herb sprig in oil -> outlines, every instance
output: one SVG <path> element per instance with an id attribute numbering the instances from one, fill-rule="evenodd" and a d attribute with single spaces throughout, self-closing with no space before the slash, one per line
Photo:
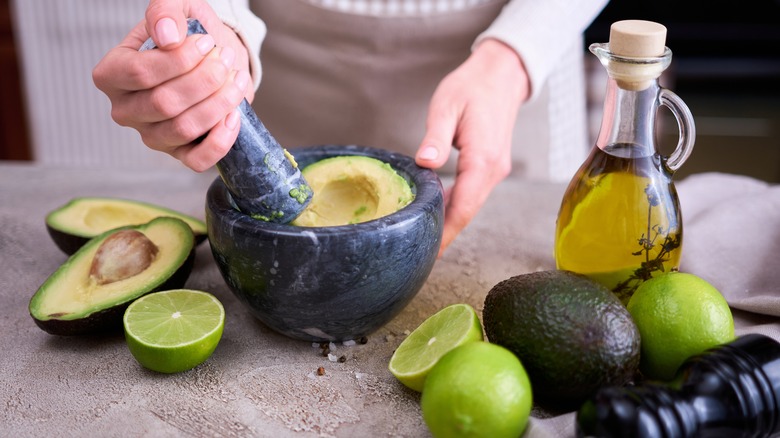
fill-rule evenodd
<path id="1" fill-rule="evenodd" d="M 660 199 L 654 189 L 648 184 L 644 190 L 648 202 L 647 223 L 647 229 L 637 241 L 640 249 L 631 255 L 645 257 L 638 268 L 633 271 L 632 275 L 625 280 L 617 284 L 613 291 L 621 300 L 625 304 L 641 283 L 651 278 L 656 271 L 667 272 L 664 263 L 669 262 L 671 253 L 681 245 L 681 236 L 677 233 L 669 230 L 658 224 L 652 224 L 652 209 L 660 204 Z M 653 257 L 652 253 L 657 246 L 661 247 Z M 676 271 L 677 267 L 669 270 Z"/>

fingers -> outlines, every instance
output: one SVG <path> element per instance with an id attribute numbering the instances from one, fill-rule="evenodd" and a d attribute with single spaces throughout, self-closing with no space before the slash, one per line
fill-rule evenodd
<path id="1" fill-rule="evenodd" d="M 153 149 L 170 153 L 180 145 L 189 144 L 211 130 L 240 104 L 243 98 L 244 91 L 251 81 L 247 71 L 233 72 L 233 76 L 218 91 L 202 101 L 188 108 L 182 113 L 172 118 L 138 127 L 138 131 L 142 133 L 142 138 L 145 144 Z"/>
<path id="2" fill-rule="evenodd" d="M 435 168 L 444 164 L 452 146 L 460 150 L 454 186 L 445 194 L 445 219 L 440 256 L 479 211 L 496 185 L 508 175 L 511 169 L 511 154 L 512 134 L 518 109 L 530 93 L 530 84 L 522 62 L 517 53 L 503 43 L 489 39 L 480 44 L 466 61 L 442 80 L 433 96 L 430 108 L 426 135 L 415 158 L 419 166 Z"/>
<path id="3" fill-rule="evenodd" d="M 426 133 L 416 154 L 415 159 L 417 164 L 422 167 L 435 169 L 440 167 L 446 163 L 451 152 L 458 124 L 459 111 L 457 106 L 442 103 L 442 99 L 438 99 L 435 95 L 431 103 L 428 116 L 426 122 Z"/>
<path id="4" fill-rule="evenodd" d="M 110 50 L 102 60 L 93 69 L 93 80 L 97 88 L 107 94 L 109 98 L 140 90 L 147 90 L 190 72 L 200 65 L 204 58 L 211 53 L 215 46 L 214 38 L 209 35 L 195 35 L 188 38 L 184 44 L 177 49 L 165 51 L 153 50 L 138 52 L 136 48 L 129 47 L 124 43 Z"/>
<path id="5" fill-rule="evenodd" d="M 142 89 L 136 92 L 128 92 L 116 98 L 116 102 L 112 110 L 112 116 L 116 122 L 124 126 L 137 127 L 141 124 L 152 123 L 170 119 L 182 114 L 185 110 L 206 99 L 221 89 L 231 76 L 234 57 L 234 51 L 231 47 L 212 48 L 207 57 L 197 66 L 183 75 L 176 76 L 157 86 Z M 245 84 L 241 83 L 237 86 L 243 89 Z M 238 78 L 243 79 L 245 74 Z"/>
<path id="6" fill-rule="evenodd" d="M 200 143 L 177 147 L 170 153 L 173 157 L 179 160 L 188 167 L 198 172 L 204 171 L 216 164 L 220 159 L 226 155 L 232 145 L 234 144 L 239 132 L 240 124 L 240 117 L 239 110 L 235 109 L 221 122 L 213 127 L 206 138 Z"/>
<path id="7" fill-rule="evenodd" d="M 237 137 L 240 121 L 237 109 L 243 98 L 253 95 L 254 89 L 249 72 L 249 62 L 247 49 L 232 29 L 224 24 L 205 0 L 150 0 L 143 20 L 134 27 L 119 45 L 109 51 L 93 69 L 93 80 L 96 86 L 107 95 L 111 103 L 111 116 L 118 124 L 136 129 L 144 142 L 149 148 L 171 154 L 196 171 L 202 171 L 213 165 L 225 155 Z M 197 18 L 209 33 L 187 36 L 187 18 Z M 139 51 L 139 47 L 151 37 L 158 49 Z"/>
<path id="8" fill-rule="evenodd" d="M 146 20 L 146 30 L 159 48 L 166 49 L 176 47 L 184 40 L 187 33 L 188 3 L 181 0 L 151 0 L 146 10 L 145 16 Z"/>
<path id="9" fill-rule="evenodd" d="M 506 155 L 502 154 L 494 157 L 460 157 L 459 162 L 459 169 L 453 186 L 449 189 L 445 198 L 445 220 L 441 247 L 439 254 L 440 258 L 449 245 L 454 241 L 456 237 L 471 221 L 483 206 L 494 188 L 499 183 L 511 172 L 511 162 Z"/>

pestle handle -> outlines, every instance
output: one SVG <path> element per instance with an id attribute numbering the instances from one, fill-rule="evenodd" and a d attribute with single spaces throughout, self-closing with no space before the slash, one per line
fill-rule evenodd
<path id="1" fill-rule="evenodd" d="M 312 191 L 291 155 L 282 147 L 261 122 L 248 101 L 244 99 L 239 106 L 240 118 L 240 128 L 237 139 L 229 151 L 216 165 L 220 175 L 236 205 L 241 211 L 257 219 L 277 223 L 287 223 L 293 220 L 305 209 L 312 197 Z M 188 22 L 188 35 L 207 33 L 200 22 L 191 18 Z M 140 51 L 155 48 L 154 42 L 150 38 L 141 46 Z"/>

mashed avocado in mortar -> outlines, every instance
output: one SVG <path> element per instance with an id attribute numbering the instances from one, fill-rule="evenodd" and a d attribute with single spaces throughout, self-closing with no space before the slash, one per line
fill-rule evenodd
<path id="1" fill-rule="evenodd" d="M 408 205 L 414 198 L 410 185 L 389 164 L 371 157 L 359 156 L 339 156 L 325 159 L 311 164 L 302 170 L 303 176 L 310 186 L 314 194 L 310 204 L 291 224 L 297 226 L 312 227 L 345 225 L 369 221 L 388 215 Z"/>

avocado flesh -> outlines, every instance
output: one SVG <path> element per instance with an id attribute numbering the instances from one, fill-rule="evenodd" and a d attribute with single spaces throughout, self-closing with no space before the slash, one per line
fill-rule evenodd
<path id="1" fill-rule="evenodd" d="M 205 241 L 207 234 L 205 222 L 191 216 L 160 206 L 143 202 L 118 198 L 100 197 L 79 197 L 71 200 L 67 203 L 49 213 L 46 218 L 47 229 L 55 244 L 64 252 L 69 255 L 73 254 L 90 239 L 109 230 L 127 226 L 133 226 L 147 223 L 157 217 L 167 216 L 179 218 L 189 225 L 195 237 L 195 245 Z"/>
<path id="2" fill-rule="evenodd" d="M 47 279 L 31 299 L 28 310 L 38 326 L 52 334 L 70 335 L 93 332 L 105 329 L 120 328 L 123 309 L 135 299 L 152 291 L 183 286 L 191 270 L 194 259 L 194 239 L 191 228 L 180 219 L 169 217 L 159 217 L 143 225 L 111 230 L 92 239 L 74 254 Z M 142 232 L 157 248 L 157 253 L 148 267 L 138 274 L 106 284 L 100 284 L 90 273 L 95 256 L 104 241 L 117 232 L 126 229 L 132 229 Z"/>
<path id="3" fill-rule="evenodd" d="M 303 169 L 302 174 L 311 187 L 314 194 L 310 204 L 292 223 L 292 225 L 308 227 L 337 226 L 364 222 L 376 219 L 394 213 L 412 202 L 414 195 L 408 182 L 402 177 L 388 164 L 374 158 L 362 156 L 337 156 L 318 161 Z"/>
<path id="4" fill-rule="evenodd" d="M 506 347 L 518 356 L 529 374 L 534 391 L 534 399 L 549 407 L 569 409 L 577 406 L 601 387 L 611 385 L 619 386 L 630 382 L 638 371 L 640 344 L 639 332 L 629 314 L 618 298 L 605 287 L 586 277 L 564 270 L 551 270 L 519 275 L 498 283 L 487 294 L 483 311 L 484 328 L 489 341 Z"/>

